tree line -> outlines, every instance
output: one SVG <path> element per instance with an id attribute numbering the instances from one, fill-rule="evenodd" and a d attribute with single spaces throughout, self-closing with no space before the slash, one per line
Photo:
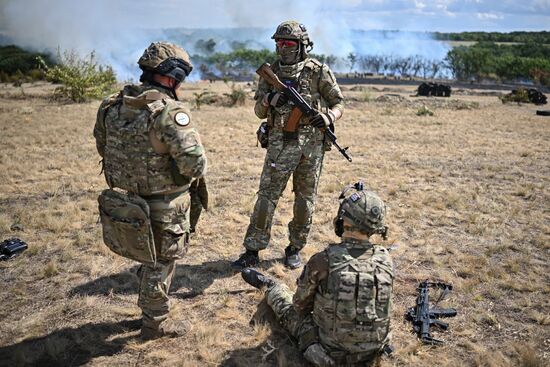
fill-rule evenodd
<path id="1" fill-rule="evenodd" d="M 312 56 L 327 64 L 334 70 L 350 73 L 396 75 L 404 77 L 439 78 L 451 77 L 459 80 L 476 81 L 487 79 L 498 81 L 531 81 L 550 87 L 550 46 L 534 41 L 541 39 L 550 32 L 512 32 L 508 34 L 495 33 L 503 37 L 522 36 L 529 42 L 500 44 L 493 42 L 478 42 L 470 46 L 458 46 L 449 50 L 445 58 L 438 60 L 427 58 L 421 55 L 401 56 L 380 54 L 366 55 L 350 53 L 345 57 L 322 54 L 312 54 Z M 231 43 L 232 50 L 228 52 L 216 52 L 216 42 L 212 39 L 197 41 L 194 48 L 197 52 L 191 57 L 201 79 L 250 80 L 255 74 L 256 68 L 264 62 L 274 63 L 277 57 L 273 50 L 247 48 L 247 43 L 235 41 Z M 0 46 L 0 82 L 30 81 L 45 78 L 44 69 L 36 61 L 39 56 L 43 61 L 43 66 L 54 66 L 56 58 L 49 55 L 26 51 L 16 46 Z M 465 32 L 458 34 L 440 34 L 450 38 L 455 35 L 472 37 L 476 36 L 492 37 L 493 33 L 479 32 Z"/>
<path id="2" fill-rule="evenodd" d="M 505 33 L 499 32 L 472 32 L 446 33 L 436 32 L 432 33 L 434 39 L 444 41 L 457 41 L 480 42 L 496 42 L 519 43 L 527 43 L 550 44 L 550 31 L 544 31 L 531 32 L 523 31 L 516 31 L 514 32 Z"/>
<path id="3" fill-rule="evenodd" d="M 508 81 L 529 80 L 550 87 L 550 46 L 545 46 L 532 43 L 526 44 L 498 44 L 487 42 L 481 42 L 471 46 L 461 46 L 451 49 L 444 60 L 454 78 L 461 80 L 470 80 L 491 79 L 499 81 Z"/>

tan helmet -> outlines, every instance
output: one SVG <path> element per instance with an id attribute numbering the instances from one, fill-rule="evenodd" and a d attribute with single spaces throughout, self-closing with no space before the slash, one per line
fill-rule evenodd
<path id="1" fill-rule="evenodd" d="M 182 48 L 174 44 L 166 42 L 154 42 L 146 49 L 138 61 L 138 64 L 141 69 L 145 71 L 149 71 L 174 78 L 180 82 L 182 81 L 189 75 L 193 68 L 188 53 Z"/>
<path id="2" fill-rule="evenodd" d="M 312 49 L 313 43 L 310 39 L 307 30 L 305 26 L 296 21 L 290 20 L 281 23 L 277 28 L 275 32 L 271 38 L 276 40 L 279 39 L 285 39 L 296 40 L 303 44 L 305 48 L 308 48 L 307 52 Z"/>
<path id="3" fill-rule="evenodd" d="M 346 186 L 343 190 L 339 198 L 340 204 L 336 218 L 334 219 L 335 233 L 340 237 L 343 232 L 343 223 L 346 218 L 353 228 L 367 235 L 378 234 L 382 235 L 385 240 L 388 232 L 384 222 L 386 213 L 386 207 L 384 203 L 377 194 L 372 191 L 364 190 L 364 186 L 362 182 L 355 183 L 357 184 Z"/>

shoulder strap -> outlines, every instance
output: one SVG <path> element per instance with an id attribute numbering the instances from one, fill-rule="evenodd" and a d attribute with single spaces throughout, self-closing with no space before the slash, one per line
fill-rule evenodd
<path id="1" fill-rule="evenodd" d="M 105 118 L 109 109 L 110 108 L 116 104 L 121 102 L 123 98 L 123 91 L 111 95 L 106 98 L 105 99 L 102 103 L 99 109 L 98 114 L 98 119 L 103 123 L 105 122 Z"/>

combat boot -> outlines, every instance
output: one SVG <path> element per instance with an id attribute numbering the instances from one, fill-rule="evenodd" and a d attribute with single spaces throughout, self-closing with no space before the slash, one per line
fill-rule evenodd
<path id="1" fill-rule="evenodd" d="M 275 281 L 271 279 L 263 274 L 253 269 L 249 268 L 246 268 L 241 271 L 242 278 L 249 284 L 258 289 L 265 287 L 270 287 L 275 285 Z"/>
<path id="2" fill-rule="evenodd" d="M 337 366 L 335 362 L 329 355 L 323 346 L 319 343 L 315 343 L 310 346 L 304 351 L 304 358 L 315 366 L 320 367 L 330 367 Z"/>
<path id="3" fill-rule="evenodd" d="M 285 248 L 285 257 L 284 264 L 287 268 L 294 269 L 298 268 L 302 265 L 299 250 L 290 245 L 289 246 Z"/>
<path id="4" fill-rule="evenodd" d="M 186 329 L 185 325 L 182 323 L 174 321 L 169 319 L 164 321 L 160 322 L 149 320 L 143 322 L 141 329 L 140 338 L 143 340 L 150 340 L 157 339 L 163 337 L 167 337 L 172 338 L 180 336 L 184 334 Z"/>
<path id="5" fill-rule="evenodd" d="M 236 261 L 232 262 L 231 267 L 236 270 L 241 270 L 248 267 L 253 267 L 258 265 L 260 261 L 258 255 L 258 251 L 248 250 L 247 248 L 246 252 L 241 255 Z"/>

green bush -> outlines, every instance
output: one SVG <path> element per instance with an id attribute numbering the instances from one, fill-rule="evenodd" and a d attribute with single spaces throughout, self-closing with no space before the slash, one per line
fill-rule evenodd
<path id="1" fill-rule="evenodd" d="M 45 70 L 41 69 L 31 69 L 27 74 L 28 77 L 30 81 L 34 81 L 43 80 L 46 78 L 46 74 Z"/>
<path id="2" fill-rule="evenodd" d="M 5 71 L 1 70 L 0 71 L 0 83 L 5 83 L 9 82 L 9 76 Z"/>
<path id="3" fill-rule="evenodd" d="M 244 105 L 246 100 L 247 94 L 245 90 L 241 87 L 235 85 L 235 83 L 232 83 L 230 87 L 232 92 L 228 93 L 224 93 L 224 95 L 228 97 L 229 100 L 228 105 L 231 106 L 240 106 Z"/>
<path id="4" fill-rule="evenodd" d="M 208 97 L 212 96 L 210 95 L 212 94 L 208 91 L 205 90 L 199 93 L 193 93 L 194 98 L 195 106 L 197 110 L 200 110 L 201 106 L 201 105 L 209 103 L 208 102 Z"/>
<path id="5" fill-rule="evenodd" d="M 530 103 L 528 91 L 527 90 L 523 88 L 519 88 L 514 92 L 501 96 L 499 96 L 499 98 L 502 102 L 504 104 L 511 102 L 517 102 L 518 104 L 523 103 Z"/>
<path id="6" fill-rule="evenodd" d="M 74 51 L 66 51 L 62 53 L 58 51 L 57 59 L 58 64 L 52 67 L 48 67 L 42 60 L 41 65 L 46 71 L 46 77 L 50 82 L 61 84 L 55 91 L 54 96 L 58 98 L 68 99 L 78 103 L 84 102 L 91 99 L 98 99 L 103 97 L 108 94 L 113 92 L 116 84 L 116 77 L 113 69 L 109 66 L 101 65 L 96 61 L 94 51 L 87 56 L 81 57 Z"/>
<path id="7" fill-rule="evenodd" d="M 434 115 L 433 111 L 432 111 L 429 109 L 424 105 L 417 110 L 416 115 L 419 116 L 432 116 Z"/>
<path id="8" fill-rule="evenodd" d="M 17 70 L 10 78 L 10 80 L 15 87 L 20 87 L 23 83 L 27 82 L 27 78 L 23 73 L 21 70 Z"/>

